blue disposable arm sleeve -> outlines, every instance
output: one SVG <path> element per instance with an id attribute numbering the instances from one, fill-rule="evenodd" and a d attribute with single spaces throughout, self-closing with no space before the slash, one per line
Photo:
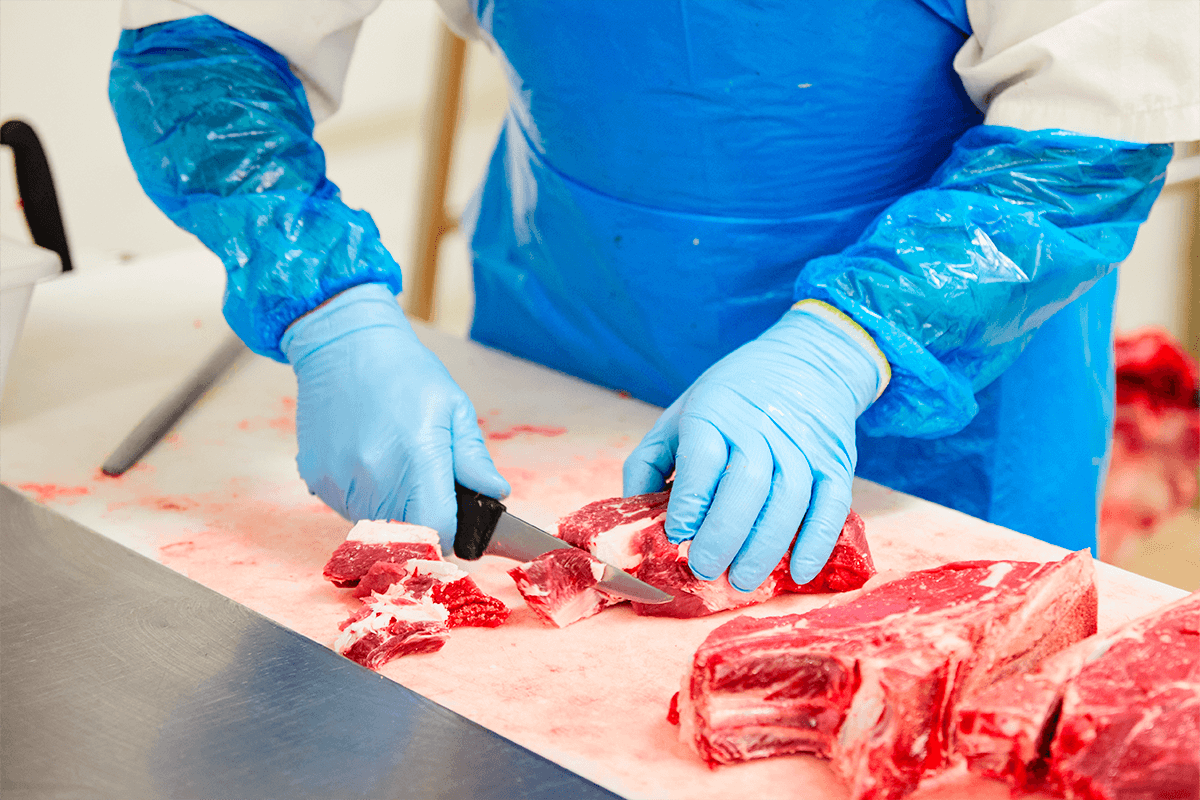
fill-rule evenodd
<path id="1" fill-rule="evenodd" d="M 1162 186 L 1172 147 L 1113 141 L 1049 130 L 1031 132 L 986 125 L 969 129 L 926 186 L 895 201 L 864 232 L 858 242 L 838 254 L 810 260 L 796 282 L 796 299 L 815 298 L 832 304 L 853 318 L 872 335 L 892 366 L 892 383 L 858 422 L 867 434 L 934 438 L 961 430 L 979 410 L 973 395 L 1012 364 L 1041 323 L 1084 292 L 1130 253 L 1138 230 Z"/>
<path id="2" fill-rule="evenodd" d="M 340 199 L 337 187 L 325 178 L 324 154 L 312 137 L 314 124 L 302 88 L 283 58 L 264 44 L 211 17 L 200 16 L 123 32 L 111 66 L 109 95 L 129 156 L 145 192 L 177 225 L 194 234 L 223 261 L 228 276 L 223 313 L 232 328 L 254 352 L 284 361 L 278 340 L 293 321 L 345 289 L 364 283 L 385 283 L 395 294 L 401 290 L 401 269 L 380 242 L 378 229 L 367 213 L 348 208 Z"/>

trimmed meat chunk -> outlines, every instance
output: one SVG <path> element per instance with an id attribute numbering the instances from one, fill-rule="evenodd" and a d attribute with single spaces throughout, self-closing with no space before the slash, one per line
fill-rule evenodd
<path id="1" fill-rule="evenodd" d="M 409 559 L 441 560 L 438 535 L 432 528 L 399 522 L 364 521 L 357 523 L 347 535 L 347 539 L 334 551 L 324 569 L 324 577 L 340 588 L 355 587 L 373 564 L 382 561 L 402 562 Z"/>
<path id="2" fill-rule="evenodd" d="M 615 498 L 594 502 L 559 520 L 556 534 L 566 542 L 591 552 L 595 557 L 673 595 L 674 599 L 666 604 L 632 603 L 638 615 L 691 618 L 756 604 L 784 593 L 815 593 L 848 591 L 862 586 L 875 571 L 861 517 L 851 511 L 825 568 L 810 582 L 799 587 L 789 575 L 790 550 L 765 582 L 753 592 L 744 593 L 732 588 L 724 574 L 711 582 L 697 579 L 686 564 L 690 541 L 675 545 L 667 539 L 664 527 L 669 491 L 624 498 Z M 580 607 L 570 606 L 571 613 L 558 616 L 562 626 L 590 615 L 613 603 L 584 592 L 592 590 L 577 583 L 583 575 L 580 559 L 574 557 L 567 563 L 578 574 L 553 578 L 546 571 L 557 568 L 553 559 L 544 562 L 536 569 L 536 579 L 526 581 L 545 597 L 549 585 L 557 586 L 551 602 L 556 607 L 568 608 L 567 590 L 571 587 L 578 593 Z"/>
<path id="3" fill-rule="evenodd" d="M 510 612 L 503 602 L 482 592 L 468 573 L 456 565 L 447 562 L 418 559 L 411 559 L 402 563 L 388 562 L 376 562 L 366 573 L 352 592 L 355 597 L 366 598 L 375 593 L 383 594 L 397 584 L 401 585 L 404 594 L 415 600 L 421 600 L 428 596 L 436 603 L 446 608 L 449 614 L 447 625 L 451 628 L 466 626 L 483 627 L 497 627 L 507 619 Z"/>
<path id="4" fill-rule="evenodd" d="M 370 597 L 362 608 L 339 626 L 342 632 L 333 646 L 337 652 L 373 670 L 395 658 L 406 655 L 434 652 L 440 649 L 448 638 L 447 611 L 428 598 L 418 601 L 404 595 L 400 586 L 395 591 Z"/>
<path id="5" fill-rule="evenodd" d="M 623 601 L 596 588 L 604 573 L 604 564 L 589 553 L 576 547 L 552 550 L 531 562 L 519 565 L 508 571 L 528 605 L 543 621 L 560 628 L 596 614 L 605 608 Z"/>

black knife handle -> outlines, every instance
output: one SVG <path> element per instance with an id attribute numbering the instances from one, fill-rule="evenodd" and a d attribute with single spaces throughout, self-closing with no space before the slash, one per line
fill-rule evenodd
<path id="1" fill-rule="evenodd" d="M 506 507 L 498 500 L 465 488 L 456 482 L 455 487 L 457 506 L 457 526 L 454 547 L 455 555 L 465 560 L 477 560 L 482 556 L 491 539 L 501 515 L 506 511 Z"/>

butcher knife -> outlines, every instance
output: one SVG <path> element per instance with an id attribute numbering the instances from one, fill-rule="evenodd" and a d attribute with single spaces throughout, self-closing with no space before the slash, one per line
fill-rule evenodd
<path id="1" fill-rule="evenodd" d="M 475 560 L 486 554 L 527 562 L 553 550 L 574 547 L 568 543 L 512 515 L 500 501 L 470 490 L 456 483 L 457 527 L 454 548 L 455 555 L 466 560 Z M 597 586 L 608 593 L 634 601 L 649 604 L 660 604 L 672 601 L 673 596 L 609 564 L 605 564 L 604 573 Z"/>

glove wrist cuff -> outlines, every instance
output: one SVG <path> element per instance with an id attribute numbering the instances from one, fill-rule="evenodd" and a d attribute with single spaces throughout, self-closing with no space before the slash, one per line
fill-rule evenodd
<path id="1" fill-rule="evenodd" d="M 805 299 L 794 303 L 791 310 L 799 310 L 821 319 L 835 327 L 856 343 L 876 367 L 878 376 L 878 386 L 872 401 L 877 400 L 888 386 L 891 378 L 891 367 L 883 353 L 869 333 L 843 312 L 828 303 L 814 299 Z"/>
<path id="2" fill-rule="evenodd" d="M 293 366 L 301 359 L 331 342 L 363 329 L 389 327 L 411 332 L 411 328 L 390 288 L 383 283 L 368 283 L 355 286 L 341 292 L 295 321 L 287 328 L 280 340 L 280 349 Z"/>

